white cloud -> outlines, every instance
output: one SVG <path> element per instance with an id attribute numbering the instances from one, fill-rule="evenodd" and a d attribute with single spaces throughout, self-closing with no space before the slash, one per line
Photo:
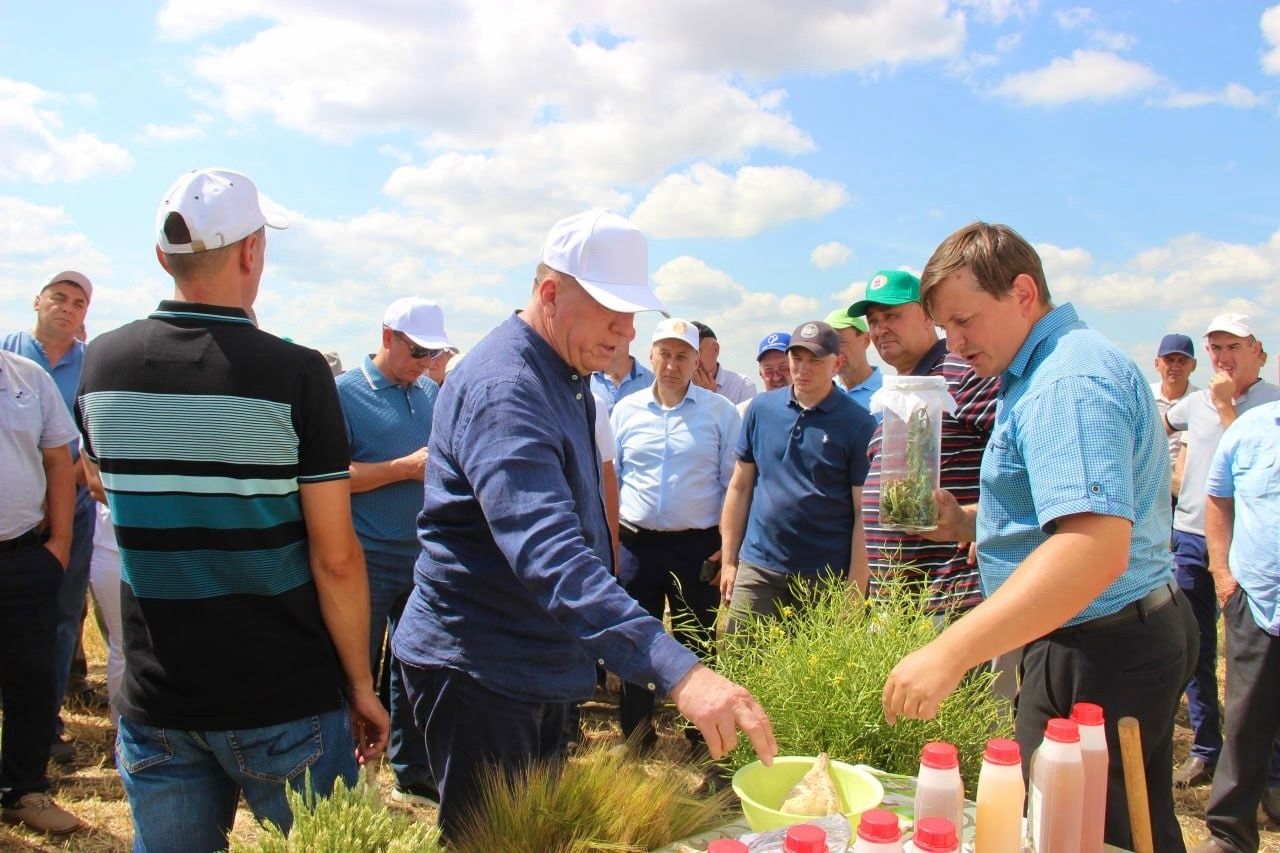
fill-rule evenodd
<path id="1" fill-rule="evenodd" d="M 1260 24 L 1263 37 L 1267 45 L 1267 51 L 1263 56 L 1261 66 L 1265 73 L 1274 75 L 1280 73 L 1280 5 L 1276 5 L 1265 10 L 1261 17 Z"/>
<path id="2" fill-rule="evenodd" d="M 143 141 L 167 142 L 182 141 L 201 138 L 205 135 L 203 128 L 196 124 L 182 125 L 161 125 L 149 123 L 145 125 L 140 136 Z"/>
<path id="3" fill-rule="evenodd" d="M 844 264 L 852 257 L 852 250 L 845 244 L 834 241 L 821 244 L 814 248 L 810 255 L 810 262 L 816 267 L 823 270 Z"/>
<path id="4" fill-rule="evenodd" d="M 632 219 L 646 232 L 657 237 L 749 237 L 780 223 L 801 218 L 817 219 L 843 205 L 848 199 L 847 191 L 835 182 L 815 178 L 802 170 L 785 166 L 747 166 L 730 175 L 706 163 L 699 163 L 682 173 L 669 175 L 656 185 L 635 209 Z"/>
<path id="5" fill-rule="evenodd" d="M 1003 79 L 994 90 L 995 94 L 1019 101 L 1024 104 L 1053 106 L 1078 101 L 1103 101 L 1130 96 L 1154 86 L 1161 79 L 1152 69 L 1140 63 L 1125 59 L 1108 52 L 1077 50 L 1068 58 L 1056 57 L 1044 68 L 1012 74 Z"/>
<path id="6" fill-rule="evenodd" d="M 133 161 L 127 151 L 119 145 L 103 141 L 90 132 L 66 130 L 62 116 L 49 106 L 57 97 L 29 83 L 0 78 L 0 180 L 30 180 L 38 183 L 77 182 L 97 175 L 126 171 L 132 167 Z"/>
<path id="7" fill-rule="evenodd" d="M 1180 109 L 1214 105 L 1226 106 L 1239 109 L 1251 109 L 1264 103 L 1262 97 L 1243 85 L 1232 83 L 1217 92 L 1175 92 L 1157 102 L 1163 106 Z"/>
<path id="8" fill-rule="evenodd" d="M 1088 7 L 1072 7 L 1066 9 L 1062 9 L 1054 11 L 1054 20 L 1062 29 L 1073 30 L 1092 23 L 1096 20 L 1093 10 Z"/>
<path id="9" fill-rule="evenodd" d="M 1090 34 L 1090 41 L 1099 48 L 1110 51 L 1124 51 L 1133 47 L 1138 40 L 1130 34 L 1099 29 Z"/>

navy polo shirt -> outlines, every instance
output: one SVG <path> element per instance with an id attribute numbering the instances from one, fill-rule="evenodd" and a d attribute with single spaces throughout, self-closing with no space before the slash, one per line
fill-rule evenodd
<path id="1" fill-rule="evenodd" d="M 747 412 L 735 451 L 740 460 L 756 466 L 756 480 L 740 560 L 774 571 L 816 573 L 828 567 L 843 575 L 850 565 L 853 524 L 852 487 L 863 485 L 869 466 L 866 450 L 877 424 L 869 412 L 833 385 L 830 394 L 815 407 L 805 410 L 795 399 L 790 387 L 759 394 Z"/>
<path id="2" fill-rule="evenodd" d="M 427 445 L 432 425 L 434 405 L 439 387 L 425 375 L 409 386 L 399 385 L 382 374 L 367 355 L 359 369 L 347 371 L 335 380 L 343 412 L 353 462 L 381 462 L 406 456 Z M 416 536 L 416 517 L 423 504 L 423 485 L 415 480 L 404 480 L 351 495 L 353 523 L 362 545 L 366 550 L 412 556 L 420 551 Z"/>

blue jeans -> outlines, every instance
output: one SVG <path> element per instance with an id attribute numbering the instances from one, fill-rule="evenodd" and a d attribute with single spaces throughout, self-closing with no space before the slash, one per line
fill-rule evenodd
<path id="1" fill-rule="evenodd" d="M 406 556 L 366 550 L 365 555 L 370 592 L 371 611 L 370 628 L 370 656 L 371 670 L 376 676 L 381 665 L 380 694 L 392 717 L 388 754 L 399 788 L 435 788 L 427 757 L 426 746 L 421 732 L 414 722 L 412 709 L 404 687 L 402 674 L 391 656 L 389 641 L 384 654 L 384 640 L 393 636 L 414 584 L 413 571 L 417 554 Z"/>
<path id="2" fill-rule="evenodd" d="M 81 635 L 89 580 L 89 573 L 97 515 L 95 503 L 83 487 L 78 490 L 73 525 L 73 534 L 68 565 L 64 573 L 57 597 L 57 619 L 54 654 L 56 701 L 54 707 L 55 714 L 59 713 L 65 696 L 75 649 Z M 55 735 L 60 736 L 63 731 L 62 719 L 58 717 L 55 724 Z"/>
<path id="3" fill-rule="evenodd" d="M 259 822 L 270 822 L 288 831 L 293 824 L 284 784 L 301 791 L 309 773 L 309 786 L 320 795 L 331 792 L 336 778 L 353 787 L 358 777 L 349 713 L 342 708 L 278 725 L 243 730 L 197 731 L 153 727 L 121 716 L 116 749 L 117 764 L 129 801 L 134 824 L 136 853 L 198 852 L 225 850 L 240 793 Z"/>

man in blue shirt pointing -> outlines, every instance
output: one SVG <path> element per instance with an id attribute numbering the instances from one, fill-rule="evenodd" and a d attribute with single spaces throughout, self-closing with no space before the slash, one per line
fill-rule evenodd
<path id="1" fill-rule="evenodd" d="M 734 748 L 740 728 L 767 763 L 777 750 L 768 718 L 749 692 L 707 669 L 617 585 L 612 575 L 612 550 L 601 491 L 600 454 L 594 440 L 594 401 L 588 378 L 634 338 L 634 313 L 663 308 L 648 284 L 648 242 L 633 224 L 610 211 L 594 210 L 559 221 L 548 234 L 528 305 L 479 342 L 450 378 L 437 401 L 429 448 L 414 589 L 395 635 L 394 650 L 405 672 L 416 722 L 424 729 L 431 767 L 440 791 L 439 821 L 446 838 L 455 837 L 478 800 L 480 774 L 492 764 L 514 773 L 534 760 L 560 760 L 563 723 L 569 705 L 594 693 L 596 662 L 627 680 L 671 696 L 680 712 L 701 730 L 713 759 Z"/>

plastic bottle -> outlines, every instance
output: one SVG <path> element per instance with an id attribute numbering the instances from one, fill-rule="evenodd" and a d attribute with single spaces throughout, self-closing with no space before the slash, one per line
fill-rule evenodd
<path id="1" fill-rule="evenodd" d="M 1020 750 L 1016 742 L 1003 739 L 988 740 L 978 781 L 977 798 L 975 853 L 1021 853 L 1023 843 L 1022 818 L 1026 792 L 1022 775 Z"/>
<path id="2" fill-rule="evenodd" d="M 897 814 L 884 809 L 871 809 L 861 814 L 857 831 L 857 838 L 852 849 L 854 853 L 903 853 L 902 835 Z"/>
<path id="3" fill-rule="evenodd" d="M 788 828 L 785 839 L 783 849 L 784 853 L 827 853 L 826 834 L 820 827 L 810 824 L 798 824 Z"/>
<path id="4" fill-rule="evenodd" d="M 706 853 L 748 853 L 748 849 L 747 845 L 736 839 L 718 839 L 710 842 L 707 849 Z"/>
<path id="5" fill-rule="evenodd" d="M 950 821 L 954 827 L 961 826 L 963 821 L 964 790 L 959 768 L 957 748 L 951 744 L 942 742 L 930 742 L 923 747 L 914 803 L 914 816 L 917 823 L 923 818 L 941 817 Z"/>
<path id="6" fill-rule="evenodd" d="M 1070 719 L 1050 719 L 1047 724 L 1044 740 L 1034 756 L 1031 772 L 1029 827 L 1033 849 L 1038 853 L 1076 853 L 1079 849 L 1084 796 L 1084 770 L 1078 726 Z"/>
<path id="7" fill-rule="evenodd" d="M 1084 792 L 1080 847 L 1081 853 L 1100 853 L 1104 848 L 1104 843 L 1107 791 L 1109 768 L 1103 709 L 1098 705 L 1090 703 L 1076 703 L 1072 710 L 1071 718 L 1078 726 L 1084 773 Z"/>
<path id="8" fill-rule="evenodd" d="M 920 853 L 957 853 L 959 846 L 956 824 L 944 818 L 928 817 L 916 822 L 910 850 Z"/>

